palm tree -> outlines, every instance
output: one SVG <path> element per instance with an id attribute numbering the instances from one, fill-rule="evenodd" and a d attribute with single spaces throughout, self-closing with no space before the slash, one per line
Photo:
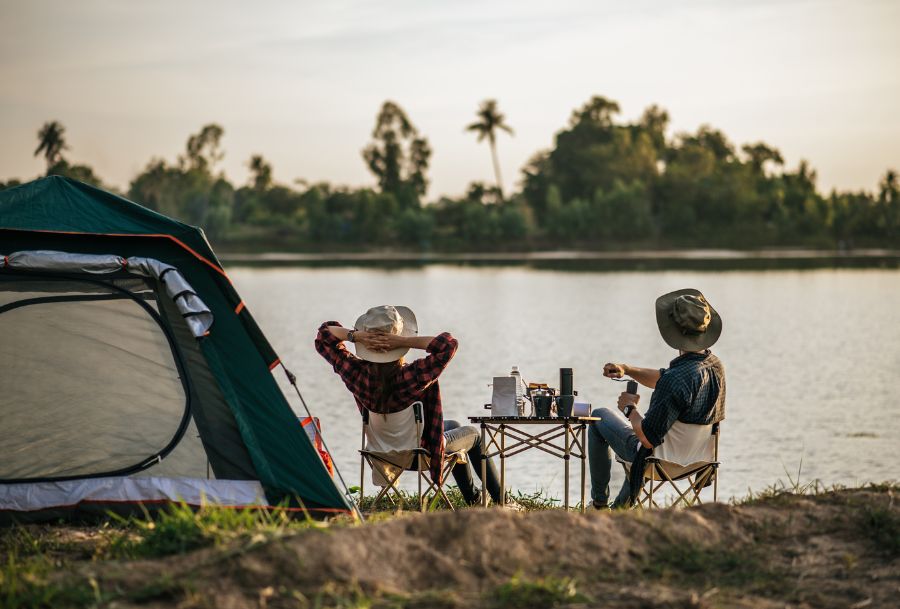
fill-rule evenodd
<path id="1" fill-rule="evenodd" d="M 62 151 L 68 148 L 65 142 L 64 135 L 65 129 L 61 123 L 57 121 L 52 121 L 44 124 L 38 133 L 39 145 L 35 151 L 33 156 L 37 156 L 43 152 L 47 164 L 48 174 L 52 167 L 62 159 Z"/>
<path id="2" fill-rule="evenodd" d="M 473 131 L 478 133 L 478 142 L 483 141 L 486 136 L 490 144 L 497 185 L 501 200 L 503 199 L 502 181 L 496 147 L 496 130 L 501 129 L 514 136 L 513 130 L 506 124 L 504 115 L 498 111 L 496 100 L 491 99 L 483 101 L 477 113 L 479 120 L 466 127 L 466 131 Z"/>
<path id="3" fill-rule="evenodd" d="M 268 189 L 272 182 L 272 167 L 262 156 L 263 155 L 252 155 L 248 163 L 248 168 L 250 169 L 253 186 L 256 190 L 264 191 Z"/>

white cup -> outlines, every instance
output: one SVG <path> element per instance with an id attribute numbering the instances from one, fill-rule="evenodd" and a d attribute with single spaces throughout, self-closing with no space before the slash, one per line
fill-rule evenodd
<path id="1" fill-rule="evenodd" d="M 575 402 L 573 406 L 573 417 L 585 417 L 590 416 L 592 408 L 590 403 Z"/>

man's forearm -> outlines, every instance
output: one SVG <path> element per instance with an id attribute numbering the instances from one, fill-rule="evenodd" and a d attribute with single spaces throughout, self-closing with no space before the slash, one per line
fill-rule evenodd
<path id="1" fill-rule="evenodd" d="M 647 438 L 642 429 L 642 423 L 643 417 L 635 410 L 630 414 L 629 420 L 636 435 L 643 446 L 652 449 L 654 446 Z"/>
<path id="2" fill-rule="evenodd" d="M 639 383 L 651 389 L 655 387 L 660 377 L 660 373 L 659 369 L 649 368 L 643 368 L 627 365 L 623 365 L 625 375 L 630 376 Z"/>

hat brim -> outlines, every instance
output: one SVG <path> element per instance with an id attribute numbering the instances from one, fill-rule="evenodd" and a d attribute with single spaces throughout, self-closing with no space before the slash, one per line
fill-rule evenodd
<path id="1" fill-rule="evenodd" d="M 674 291 L 659 297 L 656 301 L 656 315 L 658 327 L 663 340 L 672 348 L 682 351 L 701 351 L 709 348 L 717 342 L 721 334 L 723 326 L 722 318 L 709 302 L 711 319 L 706 331 L 698 335 L 685 334 L 669 315 L 670 311 L 675 300 L 680 296 L 687 295 L 702 296 L 701 292 L 695 289 L 688 288 Z"/>
<path id="2" fill-rule="evenodd" d="M 384 352 L 374 351 L 359 343 L 353 343 L 357 357 L 363 360 L 378 363 L 388 363 L 401 359 L 409 350 L 409 348 L 400 348 Z M 398 312 L 403 320 L 403 329 L 399 335 L 406 337 L 417 336 L 418 332 L 417 320 L 414 313 L 408 307 L 395 305 L 395 308 Z M 361 315 L 354 324 L 354 329 L 359 331 L 362 319 L 366 315 Z"/>

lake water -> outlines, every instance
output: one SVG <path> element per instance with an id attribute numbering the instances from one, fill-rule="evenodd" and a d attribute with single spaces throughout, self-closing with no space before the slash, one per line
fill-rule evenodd
<path id="1" fill-rule="evenodd" d="M 417 315 L 422 336 L 449 330 L 461 343 L 458 353 L 441 378 L 446 418 L 461 420 L 482 414 L 491 394 L 490 379 L 518 366 L 525 380 L 558 384 L 558 368 L 573 367 L 580 400 L 611 408 L 624 386 L 601 377 L 602 363 L 615 361 L 650 367 L 663 367 L 677 354 L 663 343 L 656 328 L 653 302 L 659 294 L 689 286 L 702 290 L 724 318 L 724 332 L 714 351 L 727 366 L 728 396 L 720 446 L 720 500 L 744 496 L 791 477 L 805 483 L 818 479 L 827 485 L 896 479 L 900 440 L 900 270 L 850 270 L 698 272 L 563 272 L 514 267 L 431 266 L 392 271 L 364 268 L 229 268 L 229 275 L 283 361 L 294 372 L 309 407 L 321 419 L 326 440 L 349 486 L 359 483 L 360 420 L 350 394 L 312 346 L 319 323 L 334 319 L 348 326 L 370 306 L 390 303 L 410 306 Z M 540 490 L 561 498 L 563 485 L 563 462 L 539 451 L 528 451 L 507 461 L 507 486 L 529 492 Z M 286 394 L 298 414 L 303 409 L 293 392 Z M 650 390 L 642 388 L 642 404 L 648 404 Z M 614 493 L 622 474 L 614 467 Z M 577 463 L 570 481 L 577 485 Z M 287 393 L 281 371 L 275 371 Z"/>

